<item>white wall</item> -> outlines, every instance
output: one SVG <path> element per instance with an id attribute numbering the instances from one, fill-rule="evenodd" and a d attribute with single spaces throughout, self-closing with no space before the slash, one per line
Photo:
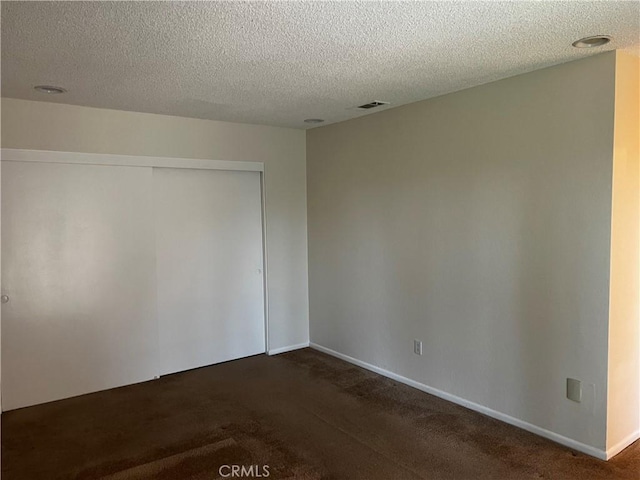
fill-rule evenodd
<path id="1" fill-rule="evenodd" d="M 249 125 L 47 103 L 2 98 L 2 147 L 8 148 L 115 154 L 264 162 L 267 222 L 269 345 L 271 350 L 308 342 L 308 309 L 307 266 L 305 132 L 300 130 L 254 125 Z"/>
<path id="2" fill-rule="evenodd" d="M 615 55 L 607 53 L 307 132 L 307 149 L 311 341 L 325 347 L 498 412 L 583 445 L 585 450 L 603 452 L 606 447 L 607 393 L 607 361 Z M 564 396 L 567 376 L 583 381 L 583 402 L 575 403 Z M 413 338 L 424 341 L 424 355 L 418 356 L 412 352 Z"/>

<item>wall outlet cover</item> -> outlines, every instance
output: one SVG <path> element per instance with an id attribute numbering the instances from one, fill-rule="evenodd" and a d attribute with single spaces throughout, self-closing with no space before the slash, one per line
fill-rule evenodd
<path id="1" fill-rule="evenodd" d="M 582 400 L 582 388 L 581 381 L 571 378 L 567 378 L 567 388 L 566 386 L 567 394 L 567 398 L 573 401 L 580 403 Z"/>

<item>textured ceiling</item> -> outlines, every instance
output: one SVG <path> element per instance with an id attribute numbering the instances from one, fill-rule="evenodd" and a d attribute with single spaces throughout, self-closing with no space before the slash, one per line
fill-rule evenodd
<path id="1" fill-rule="evenodd" d="M 10 2 L 2 1 L 2 95 L 8 97 L 238 122 L 309 128 L 303 118 L 322 118 L 330 123 L 405 104 L 615 48 L 637 48 L 640 43 L 640 2 L 607 1 L 405 2 Z M 612 34 L 614 42 L 599 49 L 581 50 L 570 47 L 573 40 L 593 34 Z M 35 92 L 32 87 L 39 84 L 59 85 L 69 90 L 67 94 L 55 96 Z M 392 105 L 364 112 L 352 107 L 375 100 L 389 101 Z"/>

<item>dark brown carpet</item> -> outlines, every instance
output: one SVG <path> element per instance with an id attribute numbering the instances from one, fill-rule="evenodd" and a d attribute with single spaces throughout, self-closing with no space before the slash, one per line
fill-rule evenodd
<path id="1" fill-rule="evenodd" d="M 609 462 L 596 460 L 531 434 L 309 349 L 272 357 L 258 356 L 170 376 L 154 381 L 5 413 L 2 419 L 2 480 L 106 479 L 111 480 L 211 480 L 220 478 L 219 467 L 226 464 L 269 466 L 269 479 L 342 479 L 346 480 L 441 479 L 557 479 L 561 480 L 640 479 L 640 443 L 636 443 Z"/>

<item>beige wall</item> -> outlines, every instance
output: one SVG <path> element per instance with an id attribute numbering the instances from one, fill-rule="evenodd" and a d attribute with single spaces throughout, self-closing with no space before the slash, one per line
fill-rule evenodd
<path id="1" fill-rule="evenodd" d="M 1 400 L 2 396 L 2 392 L 1 371 L 2 371 L 1 364 L 1 348 L 0 351 L 0 413 L 2 410 L 2 405 Z M 2 344 L 1 337 L 1 307 L 0 310 L 0 345 Z M 0 276 L 0 294 L 2 293 L 1 274 Z M 0 217 L 0 240 L 1 238 L 1 227 L 2 223 Z M 2 108 L 2 101 L 0 98 L 0 113 Z M 0 133 L 2 128 L 1 121 L 1 114 L 0 117 Z M 1 167 L 0 169 L 0 186 L 1 184 Z M 1 254 L 0 256 L 0 272 L 1 270 Z M 0 456 L 0 472 L 1 470 L 1 454 Z M 0 148 L 2 143 L 0 137 Z M 1 211 L 1 201 L 0 203 L 0 213 Z M 0 253 L 1 251 L 1 241 L 0 243 Z M 1 197 L 1 190 L 0 192 L 0 199 Z M 0 414 L 0 420 L 1 418 L 1 413 Z M 1 426 L 0 431 L 1 433 Z M 0 422 L 1 425 L 1 419 Z"/>
<path id="2" fill-rule="evenodd" d="M 10 148 L 172 157 L 264 162 L 267 220 L 267 248 L 269 295 L 269 349 L 275 349 L 308 342 L 307 254 L 305 160 L 305 131 L 254 125 L 249 125 L 47 103 L 2 98 L 2 148 Z"/>
<path id="3" fill-rule="evenodd" d="M 607 392 L 607 361 L 615 53 L 608 53 L 313 130 L 307 134 L 307 150 L 311 342 L 487 408 L 601 456 L 606 448 Z M 565 397 L 567 376 L 583 381 L 583 403 L 572 402 Z M 418 356 L 412 352 L 413 338 L 424 341 L 424 355 Z"/>
<path id="4" fill-rule="evenodd" d="M 639 228 L 640 214 L 640 178 L 639 174 L 640 162 L 640 59 L 618 51 L 616 57 L 615 131 L 614 138 L 611 270 L 608 374 L 609 378 L 607 431 L 607 450 L 614 453 L 640 435 L 640 351 L 639 284 L 640 246 Z"/>

